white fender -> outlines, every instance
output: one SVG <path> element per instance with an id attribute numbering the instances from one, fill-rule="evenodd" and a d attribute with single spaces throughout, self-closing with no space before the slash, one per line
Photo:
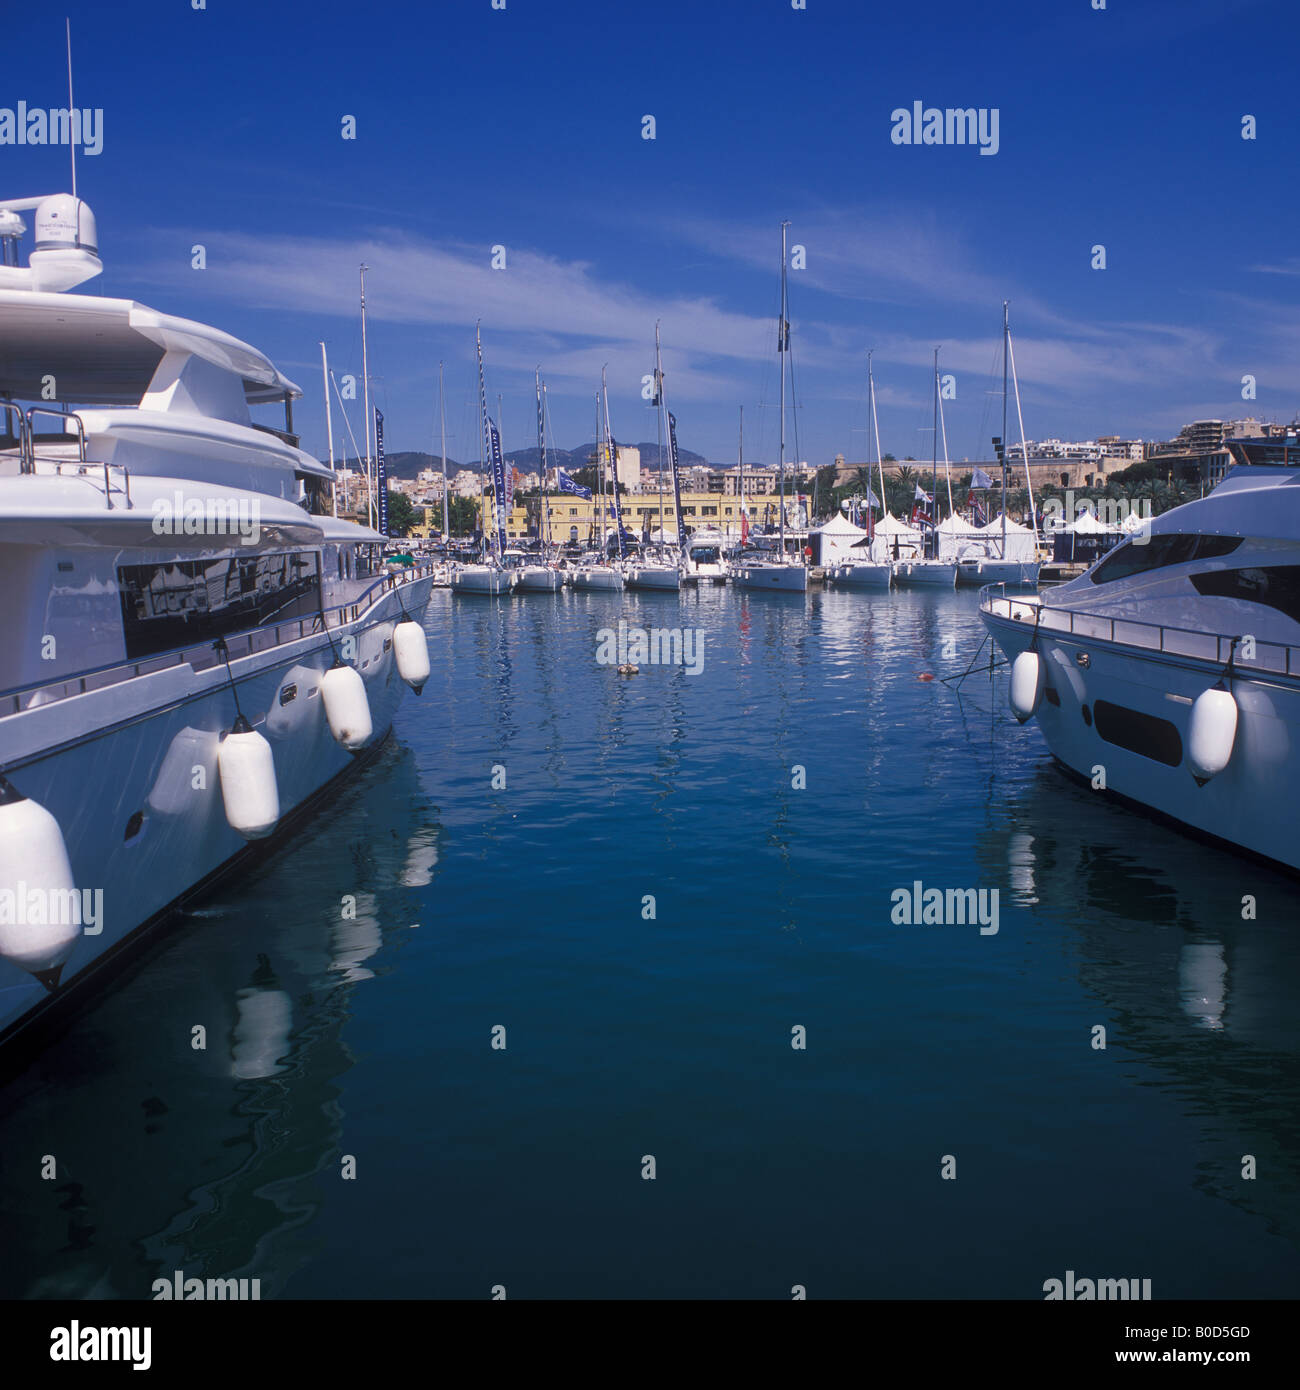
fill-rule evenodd
<path id="1" fill-rule="evenodd" d="M 1238 719 L 1238 706 L 1232 694 L 1225 688 L 1216 687 L 1203 691 L 1192 704 L 1187 733 L 1187 762 L 1195 780 L 1202 785 L 1226 767 L 1232 755 Z"/>
<path id="2" fill-rule="evenodd" d="M 217 760 L 225 813 L 230 826 L 246 839 L 260 839 L 270 834 L 278 821 L 280 812 L 273 753 L 270 743 L 241 716 L 236 722 L 233 730 L 218 746 Z"/>
<path id="3" fill-rule="evenodd" d="M 430 661 L 426 635 L 420 624 L 405 619 L 394 628 L 392 639 L 398 673 L 416 694 L 420 693 L 430 674 Z"/>
<path id="4" fill-rule="evenodd" d="M 373 730 L 368 698 L 363 679 L 354 667 L 339 664 L 327 671 L 321 681 L 320 692 L 331 733 L 338 742 L 351 751 L 359 750 L 370 740 Z"/>
<path id="5" fill-rule="evenodd" d="M 1028 650 L 1019 654 L 1013 662 L 1010 679 L 1009 698 L 1010 705 L 1019 722 L 1024 723 L 1033 716 L 1041 699 L 1045 683 L 1045 666 L 1039 653 L 1034 650 Z"/>
<path id="6" fill-rule="evenodd" d="M 32 973 L 51 989 L 58 983 L 58 975 L 81 932 L 80 903 L 61 830 L 54 816 L 47 809 L 22 795 L 0 776 L 0 889 L 13 911 L 0 911 L 0 956 Z"/>

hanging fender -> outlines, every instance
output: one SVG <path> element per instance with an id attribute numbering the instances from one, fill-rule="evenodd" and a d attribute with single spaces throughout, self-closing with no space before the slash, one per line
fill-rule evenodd
<path id="1" fill-rule="evenodd" d="M 1201 786 L 1226 768 L 1231 758 L 1238 724 L 1238 705 L 1232 693 L 1221 683 L 1202 692 L 1192 704 L 1187 733 L 1187 763 L 1197 784 Z"/>
<path id="2" fill-rule="evenodd" d="M 421 626 L 408 618 L 396 625 L 393 632 L 392 641 L 398 673 L 416 694 L 420 694 L 430 674 L 430 661 L 426 634 Z"/>
<path id="3" fill-rule="evenodd" d="M 1046 670 L 1042 657 L 1036 649 L 1032 648 L 1018 654 L 1012 665 L 1009 690 L 1009 701 L 1013 712 L 1019 722 L 1024 723 L 1033 716 L 1041 700 L 1046 678 Z"/>
<path id="4" fill-rule="evenodd" d="M 0 922 L 0 956 L 28 971 L 50 990 L 56 989 L 61 971 L 82 929 L 79 911 L 56 911 L 56 904 L 80 904 L 63 836 L 57 820 L 46 808 L 30 800 L 0 775 L 0 889 L 13 896 L 15 909 L 10 922 Z M 30 913 L 27 909 L 32 891 L 45 899 L 43 912 Z M 38 915 L 42 920 L 34 923 L 27 918 Z"/>
<path id="5" fill-rule="evenodd" d="M 320 691 L 331 735 L 349 751 L 359 751 L 372 738 L 373 726 L 364 679 L 356 668 L 339 663 L 329 669 L 321 680 Z"/>
<path id="6" fill-rule="evenodd" d="M 248 840 L 264 838 L 273 831 L 279 819 L 280 812 L 273 751 L 267 739 L 253 729 L 241 714 L 230 732 L 221 742 L 217 751 L 217 761 L 225 814 L 232 829 Z"/>

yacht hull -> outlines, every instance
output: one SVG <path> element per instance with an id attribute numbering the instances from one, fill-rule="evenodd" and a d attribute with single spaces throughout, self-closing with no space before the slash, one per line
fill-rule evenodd
<path id="1" fill-rule="evenodd" d="M 656 566 L 642 566 L 634 565 L 629 569 L 626 581 L 626 588 L 641 590 L 661 590 L 675 591 L 679 589 L 682 578 L 676 568 L 663 568 Z"/>
<path id="2" fill-rule="evenodd" d="M 1039 562 L 1018 562 L 993 559 L 983 559 L 972 562 L 958 562 L 956 583 L 958 587 L 983 587 L 990 584 L 1000 584 L 1030 588 L 1037 586 L 1041 567 Z"/>
<path id="3" fill-rule="evenodd" d="M 240 709 L 272 747 L 281 815 L 273 836 L 250 845 L 226 821 L 216 757 L 220 735 L 234 724 L 236 706 L 224 665 L 197 672 L 190 665 L 172 667 L 0 719 L 0 741 L 12 786 L 53 814 L 63 834 L 75 883 L 82 892 L 103 891 L 98 932 L 81 931 L 52 992 L 11 961 L 0 959 L 0 1043 L 8 1042 L 48 1010 L 57 1010 L 69 995 L 83 996 L 89 983 L 116 956 L 253 851 L 283 835 L 326 787 L 352 774 L 385 739 L 406 687 L 398 673 L 391 636 L 404 611 L 391 593 L 358 623 L 330 630 L 336 643 L 347 633 L 357 637 L 356 667 L 365 686 L 373 727 L 372 736 L 358 753 L 348 752 L 331 734 L 317 687 L 333 660 L 332 648 L 321 633 L 231 661 Z M 402 588 L 405 615 L 422 622 L 431 582 L 424 578 Z"/>
<path id="4" fill-rule="evenodd" d="M 744 589 L 800 593 L 807 592 L 808 569 L 801 565 L 739 564 L 732 572 L 733 582 Z"/>
<path id="5" fill-rule="evenodd" d="M 1046 667 L 1046 689 L 1034 716 L 1052 755 L 1073 773 L 1094 785 L 1103 769 L 1105 784 L 1098 792 L 1138 805 L 1181 827 L 1300 872 L 1300 850 L 1289 811 L 1300 774 L 1300 678 L 1272 674 L 1243 675 L 1239 666 L 1231 687 L 1239 715 L 1230 761 L 1223 770 L 1199 786 L 1186 761 L 1192 702 L 1221 679 L 1223 663 L 1151 651 L 1135 652 L 1110 643 L 1054 633 L 1039 625 L 1037 647 Z M 984 612 L 980 615 L 995 641 L 1012 661 L 1030 646 L 1034 625 Z M 1098 731 L 1097 700 L 1104 702 L 1108 739 Z M 1117 729 L 1133 748 L 1113 742 Z"/>
<path id="6" fill-rule="evenodd" d="M 894 567 L 894 581 L 901 587 L 928 587 L 952 589 L 956 587 L 957 567 L 956 563 L 928 561 L 906 560 L 897 562 Z"/>
<path id="7" fill-rule="evenodd" d="M 619 571 L 604 567 L 592 567 L 577 570 L 573 575 L 572 586 L 575 590 L 621 592 L 624 587 L 624 577 Z"/>
<path id="8" fill-rule="evenodd" d="M 880 563 L 860 563 L 842 564 L 833 571 L 832 578 L 837 586 L 853 588 L 879 590 L 888 590 L 891 586 L 893 578 L 893 564 L 886 562 Z"/>
<path id="9" fill-rule="evenodd" d="M 459 594 L 479 594 L 492 596 L 510 592 L 516 579 L 513 573 L 497 569 L 491 566 L 480 566 L 476 565 L 462 568 L 453 575 L 451 587 L 453 592 Z"/>
<path id="10" fill-rule="evenodd" d="M 546 566 L 527 566 L 520 571 L 515 586 L 517 590 L 525 592 L 558 592 L 563 586 L 563 576 L 559 570 Z"/>

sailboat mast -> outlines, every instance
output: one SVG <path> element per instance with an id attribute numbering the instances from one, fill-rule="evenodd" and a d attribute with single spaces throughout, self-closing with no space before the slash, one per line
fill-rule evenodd
<path id="1" fill-rule="evenodd" d="M 596 462 L 598 471 L 599 523 L 600 550 L 602 564 L 607 557 L 605 531 L 605 479 L 604 460 L 600 442 L 601 427 L 600 422 L 600 392 L 595 392 L 595 405 L 594 448 L 596 452 Z"/>
<path id="2" fill-rule="evenodd" d="M 950 466 L 946 438 L 946 427 L 942 402 L 942 397 L 937 369 L 937 353 L 936 355 L 936 396 L 938 404 L 939 422 L 945 465 L 946 486 L 949 504 L 949 516 L 951 517 L 954 511 L 951 484 Z"/>
<path id="3" fill-rule="evenodd" d="M 326 406 L 328 461 L 332 476 L 332 511 L 334 518 L 338 515 L 337 492 L 337 479 L 334 466 L 332 434 L 332 416 L 329 389 L 329 375 L 325 343 L 321 341 L 323 385 Z"/>
<path id="4" fill-rule="evenodd" d="M 937 558 L 937 463 L 938 439 L 938 373 L 937 366 L 938 346 L 934 351 L 934 385 L 932 447 L 931 531 L 928 541 L 931 558 Z"/>
<path id="5" fill-rule="evenodd" d="M 738 446 L 740 510 L 742 519 L 741 526 L 741 536 L 743 545 L 745 537 L 745 520 L 747 512 L 744 483 L 743 423 L 743 403 L 739 408 L 739 437 Z"/>
<path id="6" fill-rule="evenodd" d="M 1008 302 L 1004 301 L 1004 333 L 1001 452 L 1002 456 L 1001 501 L 1001 532 L 1002 542 L 1001 559 L 1006 560 L 1007 469 L 1007 452 L 1008 448 L 1007 427 L 1008 356 L 1009 336 Z"/>
<path id="7" fill-rule="evenodd" d="M 486 506 L 486 455 L 488 444 L 488 419 L 486 409 L 486 399 L 481 342 L 481 331 L 480 324 L 476 322 L 476 349 L 480 406 L 480 426 L 479 437 L 480 459 L 480 514 L 484 534 L 483 549 L 486 554 L 488 542 L 488 520 Z"/>
<path id="8" fill-rule="evenodd" d="M 540 366 L 538 366 L 535 375 L 537 399 L 539 464 L 541 472 L 542 518 L 540 533 L 543 549 L 543 559 L 546 560 L 546 549 L 550 542 L 549 510 L 546 487 L 546 461 L 543 399 L 540 378 Z"/>
<path id="9" fill-rule="evenodd" d="M 372 481 L 371 448 L 371 420 L 369 386 L 366 305 L 365 290 L 365 276 L 368 266 L 362 262 L 360 266 L 360 306 L 363 360 L 364 435 L 366 454 L 367 501 L 367 518 L 370 525 L 374 524 L 374 501 Z"/>
<path id="10" fill-rule="evenodd" d="M 1038 538 L 1036 515 L 1032 486 L 1028 462 L 1027 450 L 1014 356 L 1014 349 L 1011 343 L 1008 326 L 1007 331 L 1007 346 L 1010 363 L 1011 381 L 1016 403 L 1018 425 L 1025 473 L 1031 523 L 1036 545 Z"/>
<path id="11" fill-rule="evenodd" d="M 655 373 L 654 377 L 658 450 L 659 459 L 658 470 L 660 547 L 664 540 L 664 482 L 663 395 L 660 332 L 660 323 L 657 319 L 655 330 Z"/>
<path id="12" fill-rule="evenodd" d="M 625 559 L 625 547 L 621 509 L 618 490 L 619 483 L 617 463 L 609 413 L 606 373 L 606 367 L 602 365 L 602 380 L 601 393 L 605 447 L 609 470 L 612 474 L 613 506 L 619 560 Z"/>
<path id="13" fill-rule="evenodd" d="M 874 442 L 877 459 L 878 476 L 881 490 L 879 502 L 882 512 L 882 520 L 888 511 L 885 499 L 885 487 L 874 392 L 874 382 L 872 366 L 872 351 L 869 350 L 868 357 L 869 379 L 869 405 Z"/>
<path id="14" fill-rule="evenodd" d="M 780 427 L 779 462 L 779 526 L 781 559 L 785 560 L 785 383 L 786 355 L 788 351 L 789 326 L 787 316 L 787 234 L 788 220 L 781 223 L 781 282 L 780 315 L 778 330 L 778 359 L 780 366 L 780 403 L 779 407 Z"/>
<path id="15" fill-rule="evenodd" d="M 443 542 L 445 547 L 449 542 L 449 506 L 450 502 L 448 490 L 446 451 L 445 446 L 445 397 L 443 379 L 443 361 L 439 362 L 439 387 L 442 477 L 443 481 Z"/>

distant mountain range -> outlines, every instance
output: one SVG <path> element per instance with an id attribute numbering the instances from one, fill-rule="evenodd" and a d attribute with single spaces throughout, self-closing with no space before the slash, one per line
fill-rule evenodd
<path id="1" fill-rule="evenodd" d="M 389 478 L 409 480 L 414 478 L 425 468 L 442 469 L 439 456 L 417 451 L 399 451 L 386 454 L 386 467 Z M 596 446 L 592 443 L 570 451 L 547 446 L 547 461 L 551 467 L 558 466 L 571 473 L 588 466 Z M 506 461 L 523 472 L 537 472 L 540 466 L 540 451 L 535 447 L 508 452 L 505 456 Z M 640 450 L 642 466 L 657 467 L 659 446 L 654 441 L 633 446 Z M 710 466 L 707 458 L 678 446 L 679 467 Z M 463 468 L 479 471 L 478 459 L 462 463 L 447 457 L 448 476 Z M 361 464 L 354 457 L 339 465 L 357 469 Z M 667 449 L 665 445 L 665 468 L 667 468 Z"/>

